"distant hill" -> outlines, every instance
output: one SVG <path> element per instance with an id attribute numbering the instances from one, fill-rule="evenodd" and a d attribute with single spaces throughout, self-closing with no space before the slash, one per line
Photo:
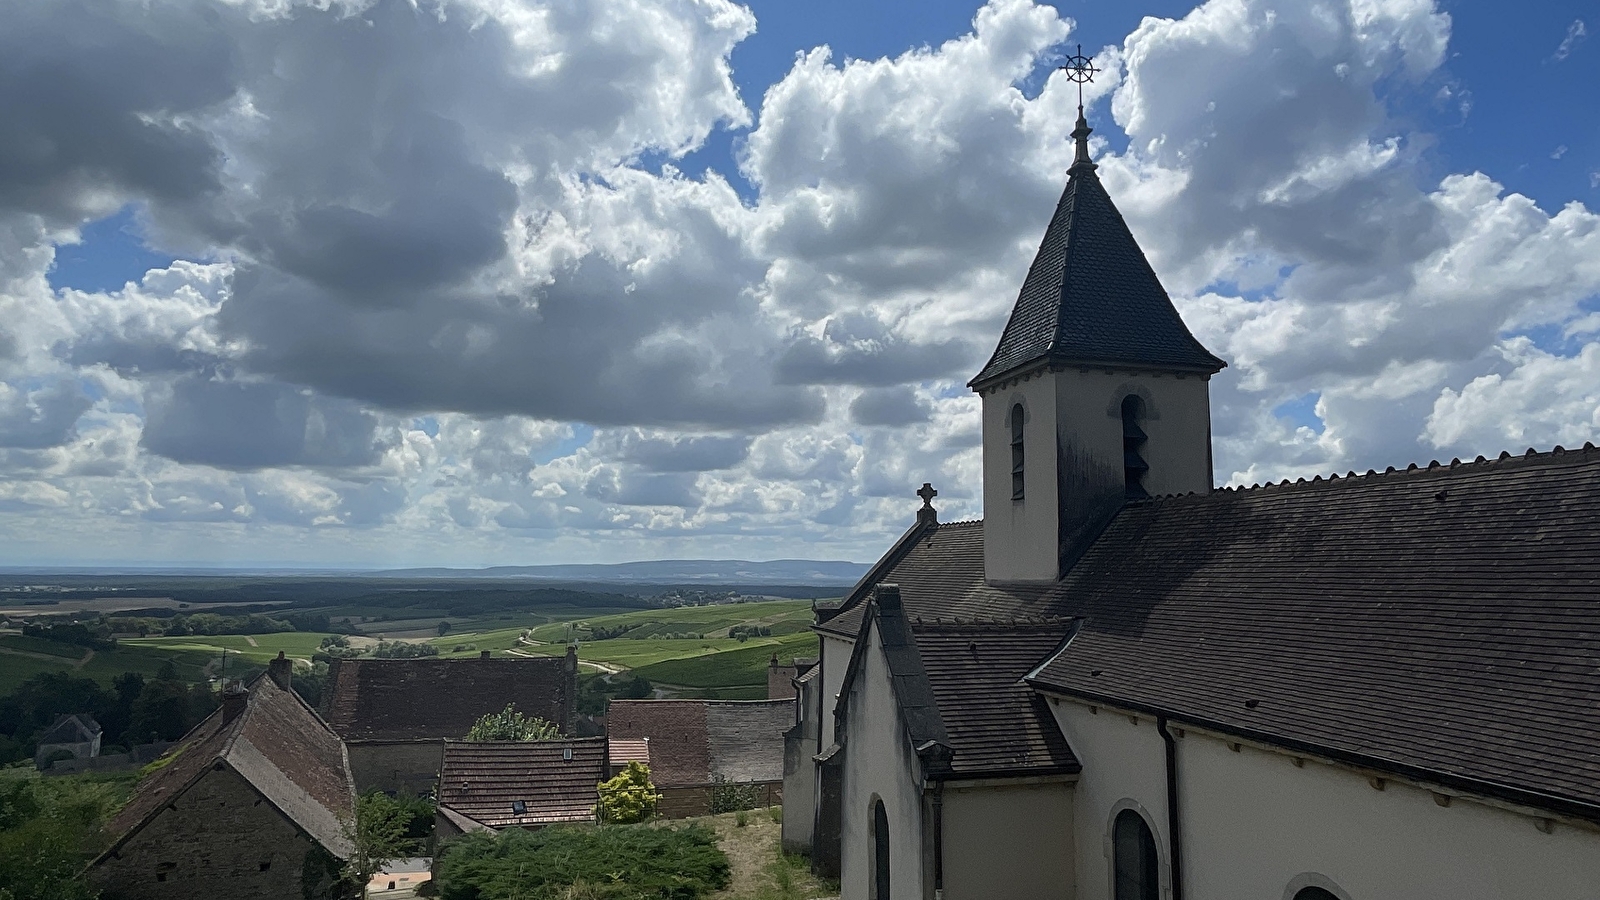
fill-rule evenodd
<path id="1" fill-rule="evenodd" d="M 540 579 L 624 584 L 651 583 L 722 585 L 852 585 L 868 570 L 869 564 L 845 561 L 785 559 L 759 562 L 736 560 L 665 560 L 610 564 L 573 564 L 526 566 L 500 566 L 477 569 L 437 568 L 408 568 L 369 573 L 383 577 L 412 578 L 453 578 Z"/>

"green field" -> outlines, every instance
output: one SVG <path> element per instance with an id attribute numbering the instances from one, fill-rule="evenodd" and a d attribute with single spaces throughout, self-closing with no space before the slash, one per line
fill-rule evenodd
<path id="1" fill-rule="evenodd" d="M 373 638 L 424 640 L 439 649 L 441 658 L 473 657 L 486 650 L 498 657 L 519 654 L 564 655 L 569 639 L 578 641 L 580 662 L 597 663 L 607 670 L 634 670 L 653 681 L 692 692 L 714 690 L 723 697 L 764 696 L 767 663 L 775 652 L 781 658 L 816 655 L 816 639 L 808 630 L 812 615 L 809 601 L 782 600 L 740 604 L 619 611 L 614 608 L 560 608 L 539 614 L 517 611 L 450 620 L 452 629 L 442 637 L 436 633 L 438 621 L 413 618 L 361 625 L 367 636 L 354 638 L 358 646 Z M 41 671 L 68 670 L 106 682 L 126 670 L 152 675 L 171 659 L 185 680 L 197 681 L 214 672 L 224 650 L 228 651 L 228 669 L 263 666 L 281 650 L 291 658 L 310 659 L 327 635 L 317 631 L 249 635 L 154 636 L 122 639 L 114 650 L 99 651 L 83 663 L 84 648 L 20 635 L 0 635 L 0 694 Z M 730 628 L 756 626 L 769 628 L 773 634 L 739 640 L 727 637 Z M 631 625 L 620 637 L 592 640 L 594 629 L 613 629 Z M 552 621 L 570 610 L 574 619 Z M 701 634 L 699 638 L 669 637 L 688 633 Z"/>
<path id="2" fill-rule="evenodd" d="M 329 634 L 316 632 L 281 632 L 272 634 L 250 635 L 156 636 L 141 638 L 126 638 L 119 641 L 119 647 L 204 653 L 210 656 L 219 656 L 225 648 L 229 653 L 263 665 L 282 651 L 289 657 L 307 659 L 319 648 L 321 640 Z"/>
<path id="3" fill-rule="evenodd" d="M 0 651 L 0 694 L 12 692 L 25 680 L 43 672 L 66 671 L 78 676 L 93 678 L 108 686 L 117 675 L 131 671 L 152 677 L 170 660 L 177 669 L 179 677 L 188 681 L 200 681 L 206 678 L 206 666 L 214 656 L 191 649 L 173 649 L 120 645 L 110 650 L 98 650 L 87 662 L 80 662 L 87 651 L 74 645 L 45 641 L 54 647 L 56 652 L 28 651 L 41 652 L 41 656 L 24 656 Z M 0 647 L 11 648 L 13 643 L 6 641 Z"/>
<path id="4" fill-rule="evenodd" d="M 770 659 L 775 653 L 784 664 L 796 656 L 817 656 L 818 642 L 814 634 L 806 633 L 771 639 L 752 639 L 748 644 L 709 656 L 669 659 L 638 668 L 635 673 L 661 685 L 680 685 L 699 688 L 722 688 L 756 685 L 765 686 Z"/>

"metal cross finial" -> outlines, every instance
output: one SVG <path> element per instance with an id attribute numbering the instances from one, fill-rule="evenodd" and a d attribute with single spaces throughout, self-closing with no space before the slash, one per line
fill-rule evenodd
<path id="1" fill-rule="evenodd" d="M 931 500 L 938 495 L 938 491 L 932 487 L 930 483 L 925 482 L 922 486 L 915 494 L 924 500 L 924 507 L 931 507 Z"/>
<path id="2" fill-rule="evenodd" d="M 1082 88 L 1085 83 L 1092 83 L 1094 75 L 1102 70 L 1092 65 L 1092 59 L 1083 55 L 1081 43 L 1077 47 L 1077 54 L 1066 59 L 1065 63 L 1058 68 L 1067 73 L 1066 77 L 1072 82 L 1078 85 L 1079 108 L 1082 109 Z"/>

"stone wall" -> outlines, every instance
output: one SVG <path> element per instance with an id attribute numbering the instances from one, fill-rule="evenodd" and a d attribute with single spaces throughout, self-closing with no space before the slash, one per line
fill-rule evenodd
<path id="1" fill-rule="evenodd" d="M 227 767 L 212 769 L 90 869 L 90 879 L 102 892 L 102 900 L 278 900 L 334 898 L 333 879 L 338 866 L 246 781 Z"/>
<path id="2" fill-rule="evenodd" d="M 390 792 L 406 791 L 419 795 L 432 792 L 436 789 L 443 758 L 444 744 L 442 740 L 420 740 L 416 741 L 402 741 L 348 742 L 347 748 L 352 774 L 358 794 L 374 790 Z"/>

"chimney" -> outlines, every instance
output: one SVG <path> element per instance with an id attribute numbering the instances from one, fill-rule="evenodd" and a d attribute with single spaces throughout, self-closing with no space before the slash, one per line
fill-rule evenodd
<path id="1" fill-rule="evenodd" d="M 230 682 L 224 686 L 222 693 L 223 724 L 230 723 L 246 710 L 250 694 L 240 682 Z"/>
<path id="2" fill-rule="evenodd" d="M 280 650 L 276 658 L 270 661 L 268 667 L 268 675 L 277 686 L 286 691 L 291 690 L 292 668 L 292 662 L 285 657 L 284 651 Z"/>
<path id="3" fill-rule="evenodd" d="M 491 658 L 491 651 L 487 650 L 482 650 L 480 653 L 480 659 L 486 660 Z"/>

